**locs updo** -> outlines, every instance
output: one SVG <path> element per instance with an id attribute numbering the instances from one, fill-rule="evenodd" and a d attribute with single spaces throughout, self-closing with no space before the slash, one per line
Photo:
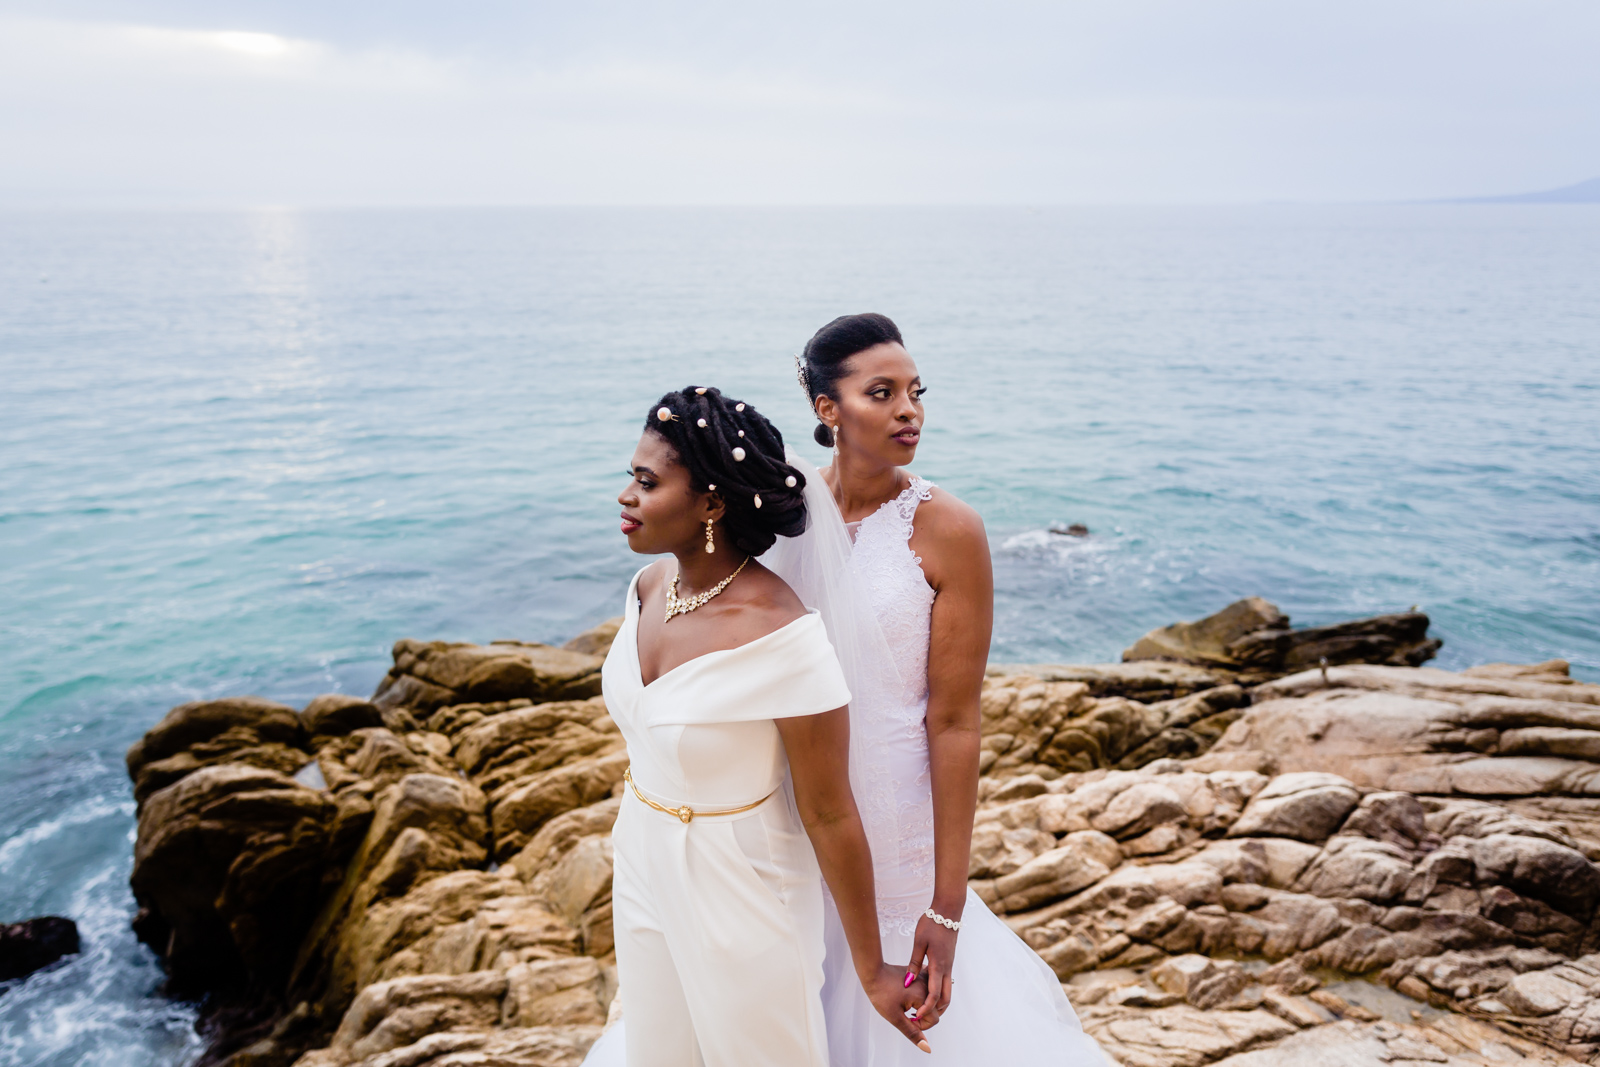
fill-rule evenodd
<path id="1" fill-rule="evenodd" d="M 671 445 L 698 491 L 714 490 L 724 502 L 723 532 L 735 550 L 758 557 L 774 544 L 777 536 L 796 536 L 806 528 L 805 477 L 786 462 L 781 433 L 750 405 L 726 398 L 714 387 L 689 387 L 666 394 L 650 408 L 645 428 L 660 435 Z M 744 458 L 735 459 L 737 448 Z"/>
<path id="2" fill-rule="evenodd" d="M 848 375 L 847 360 L 856 354 L 882 343 L 904 343 L 900 331 L 888 317 L 874 312 L 837 317 L 817 331 L 807 343 L 798 361 L 802 385 L 814 410 L 817 398 L 824 395 L 838 401 L 837 382 Z M 820 419 L 813 432 L 814 439 L 826 448 L 834 444 L 832 431 Z"/>

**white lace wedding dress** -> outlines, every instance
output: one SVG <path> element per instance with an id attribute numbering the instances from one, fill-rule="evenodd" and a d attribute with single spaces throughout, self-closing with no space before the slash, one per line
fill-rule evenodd
<path id="1" fill-rule="evenodd" d="M 927 670 L 931 616 L 935 595 L 909 545 L 917 505 L 931 496 L 932 485 L 914 476 L 909 488 L 851 529 L 844 525 L 819 475 L 807 469 L 811 529 L 797 541 L 829 536 L 829 524 L 854 539 L 844 566 L 850 590 L 822 589 L 793 549 L 817 550 L 800 542 L 764 563 L 786 578 L 808 604 L 818 600 L 836 646 L 849 642 L 856 655 L 842 655 L 852 692 L 852 784 L 873 852 L 881 935 L 887 960 L 909 960 L 917 920 L 931 903 L 934 878 L 934 828 L 926 717 L 928 693 Z M 1108 1063 L 1095 1041 L 1085 1034 L 1050 968 L 969 890 L 955 957 L 951 1006 L 928 1035 L 932 1057 L 914 1048 L 873 1010 L 856 977 L 838 917 L 829 898 L 825 912 L 824 1004 L 831 1061 L 837 1067 L 985 1067 L 991 1065 L 1090 1067 Z M 855 620 L 838 618 L 853 609 Z"/>

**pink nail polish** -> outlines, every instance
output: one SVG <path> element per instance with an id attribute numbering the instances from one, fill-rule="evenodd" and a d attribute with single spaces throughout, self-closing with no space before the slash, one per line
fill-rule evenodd
<path id="1" fill-rule="evenodd" d="M 915 971 L 908 970 L 904 981 L 903 988 L 908 988 L 914 983 L 916 975 Z"/>

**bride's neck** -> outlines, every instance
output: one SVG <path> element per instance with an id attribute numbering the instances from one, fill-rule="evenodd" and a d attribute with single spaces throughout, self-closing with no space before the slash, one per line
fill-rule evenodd
<path id="1" fill-rule="evenodd" d="M 830 470 L 832 477 L 828 479 L 836 502 L 845 521 L 852 522 L 865 517 L 902 491 L 907 478 L 900 468 L 854 457 L 850 453 L 840 452 Z"/>

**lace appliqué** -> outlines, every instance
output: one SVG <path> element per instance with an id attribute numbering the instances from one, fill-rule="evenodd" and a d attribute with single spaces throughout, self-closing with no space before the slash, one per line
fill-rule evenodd
<path id="1" fill-rule="evenodd" d="M 917 505 L 931 497 L 933 485 L 914 476 L 908 488 L 858 524 L 850 565 L 858 589 L 864 590 L 887 643 L 895 669 L 883 671 L 881 691 L 857 695 L 852 704 L 852 724 L 858 735 L 865 763 L 852 773 L 878 875 L 880 927 L 910 935 L 933 890 L 934 840 L 929 758 L 926 732 L 927 664 L 934 593 L 921 569 L 921 559 L 909 547 Z"/>

